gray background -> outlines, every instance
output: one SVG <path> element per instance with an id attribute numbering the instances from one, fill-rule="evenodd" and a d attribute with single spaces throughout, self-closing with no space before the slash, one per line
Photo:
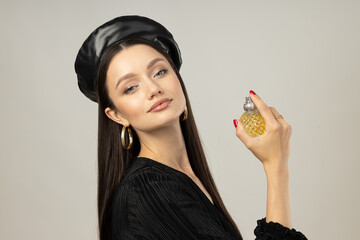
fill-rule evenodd
<path id="1" fill-rule="evenodd" d="M 254 238 L 253 231 L 256 226 L 256 220 L 266 216 L 266 178 L 261 164 L 236 136 L 232 120 L 241 116 L 244 98 L 252 88 L 269 106 L 275 107 L 293 128 L 290 162 L 290 185 L 293 226 L 304 233 L 309 239 L 356 239 L 360 234 L 359 222 L 360 208 L 359 167 L 360 153 L 359 146 L 360 98 L 359 94 L 360 62 L 360 1 L 233 1 L 0 1 L 1 56 L 0 61 L 0 113 L 0 239 L 97 239 L 97 212 L 96 208 L 97 172 L 96 152 L 97 142 L 97 105 L 86 98 L 79 91 L 73 65 L 78 49 L 90 32 L 101 24 L 119 15 L 132 14 L 145 15 L 163 24 L 172 32 L 181 49 L 183 60 L 181 73 L 186 84 L 196 120 L 212 172 L 224 201 L 246 240 Z"/>

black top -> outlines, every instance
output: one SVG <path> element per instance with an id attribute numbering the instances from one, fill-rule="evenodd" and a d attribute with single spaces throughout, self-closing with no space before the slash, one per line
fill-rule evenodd
<path id="1" fill-rule="evenodd" d="M 177 239 L 196 240 L 207 240 L 211 239 L 224 240 L 242 240 L 241 236 L 237 233 L 235 229 L 219 208 L 211 202 L 205 194 L 191 178 L 186 174 L 166 165 L 149 158 L 141 157 L 137 157 L 128 170 L 115 192 L 111 211 L 112 215 L 111 231 L 113 240 L 133 240 L 137 239 L 150 240 L 173 240 Z M 290 229 L 278 223 L 270 222 L 266 224 L 265 217 L 257 221 L 257 225 L 254 231 L 257 240 L 273 239 L 274 240 L 283 240 L 287 239 L 308 240 L 303 234 L 294 229 Z"/>

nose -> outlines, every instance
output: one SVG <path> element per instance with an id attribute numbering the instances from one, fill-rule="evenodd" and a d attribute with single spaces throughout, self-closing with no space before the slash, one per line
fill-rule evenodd
<path id="1" fill-rule="evenodd" d="M 154 80 L 149 79 L 148 83 L 149 89 L 148 93 L 146 94 L 148 94 L 148 98 L 151 99 L 155 96 L 159 94 L 162 94 L 163 93 L 163 89 L 157 84 L 152 81 Z"/>

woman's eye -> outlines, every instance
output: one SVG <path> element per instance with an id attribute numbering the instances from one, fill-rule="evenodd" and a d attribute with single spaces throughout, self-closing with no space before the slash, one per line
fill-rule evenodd
<path id="1" fill-rule="evenodd" d="M 129 90 L 133 88 L 137 86 L 131 86 L 127 88 L 126 88 L 124 92 L 126 95 L 128 92 L 132 92 Z"/>
<path id="2" fill-rule="evenodd" d="M 133 91 L 131 90 L 137 86 L 135 85 L 133 86 L 131 86 L 125 89 L 124 92 L 125 94 L 129 94 L 128 93 Z M 157 72 L 155 76 L 164 75 L 167 71 L 167 69 L 163 69 L 161 70 L 158 72 Z M 158 74 L 161 73 L 163 74 Z"/>
<path id="3" fill-rule="evenodd" d="M 159 71 L 155 76 L 159 76 L 157 75 L 162 72 L 165 74 L 167 71 L 167 69 L 163 69 Z M 161 75 L 163 75 L 162 73 Z"/>

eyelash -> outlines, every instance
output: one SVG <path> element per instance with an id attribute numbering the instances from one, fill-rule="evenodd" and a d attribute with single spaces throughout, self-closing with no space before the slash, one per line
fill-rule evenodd
<path id="1" fill-rule="evenodd" d="M 125 89 L 124 92 L 126 95 L 128 92 L 132 92 L 130 91 L 128 91 L 132 88 L 136 86 L 134 85 L 132 86 L 131 86 Z M 163 69 L 161 70 L 155 74 L 155 76 L 159 73 L 163 71 L 164 71 L 164 75 L 165 74 L 167 73 L 167 69 Z"/>

